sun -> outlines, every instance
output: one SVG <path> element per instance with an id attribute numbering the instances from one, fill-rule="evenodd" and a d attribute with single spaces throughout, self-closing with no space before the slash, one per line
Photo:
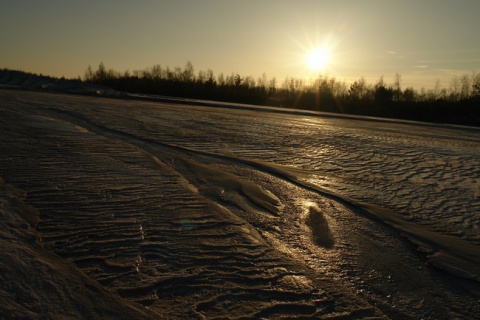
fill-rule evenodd
<path id="1" fill-rule="evenodd" d="M 306 62 L 309 68 L 314 71 L 322 70 L 326 68 L 328 66 L 329 62 L 329 55 L 327 50 L 323 48 L 316 48 L 308 53 L 306 57 Z"/>

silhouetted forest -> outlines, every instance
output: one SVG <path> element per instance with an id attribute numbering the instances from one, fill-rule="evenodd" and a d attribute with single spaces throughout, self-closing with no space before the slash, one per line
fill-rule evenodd
<path id="1" fill-rule="evenodd" d="M 211 69 L 196 72 L 192 64 L 188 61 L 184 68 L 176 67 L 172 69 L 158 65 L 142 70 L 120 72 L 107 68 L 101 62 L 96 70 L 88 67 L 83 78 L 71 79 L 75 83 L 102 85 L 119 91 L 186 98 L 242 103 L 339 113 L 443 123 L 480 126 L 480 73 L 473 72 L 469 75 L 453 76 L 448 86 L 444 89 L 437 80 L 433 89 L 416 90 L 411 87 L 402 88 L 402 78 L 400 74 L 395 74 L 393 84 L 385 83 L 383 75 L 374 83 L 369 83 L 362 77 L 350 84 L 328 76 L 320 76 L 312 81 L 292 77 L 288 77 L 279 84 L 275 78 L 269 78 L 264 74 L 257 79 L 235 73 L 215 75 Z M 3 77 L 12 78 L 12 70 L 3 69 Z M 29 74 L 29 75 L 51 80 L 55 78 Z M 62 82 L 67 81 L 63 78 L 55 81 Z M 42 85 L 40 89 L 47 89 Z"/>
<path id="2" fill-rule="evenodd" d="M 267 78 L 265 74 L 258 79 L 234 73 L 227 75 L 221 73 L 217 77 L 211 69 L 196 72 L 192 64 L 188 61 L 184 68 L 176 67 L 172 69 L 158 65 L 143 70 L 119 72 L 106 68 L 102 62 L 95 71 L 88 67 L 83 80 L 89 82 L 108 86 L 114 89 L 122 91 L 197 99 L 213 100 L 311 110 L 433 122 L 459 124 L 480 126 L 480 73 L 474 72 L 470 75 L 454 76 L 447 88 L 441 88 L 438 79 L 433 89 L 418 91 L 411 87 L 402 88 L 402 76 L 396 73 L 393 84 L 386 83 L 382 75 L 376 83 L 370 84 L 362 77 L 350 84 L 338 80 L 334 77 L 322 76 L 308 83 L 302 79 L 289 77 L 279 84 L 275 78 Z"/>

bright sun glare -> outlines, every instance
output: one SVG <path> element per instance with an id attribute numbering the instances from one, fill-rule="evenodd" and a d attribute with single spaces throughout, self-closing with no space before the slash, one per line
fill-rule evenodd
<path id="1" fill-rule="evenodd" d="M 309 52 L 306 58 L 306 62 L 307 62 L 309 68 L 316 71 L 317 70 L 321 70 L 328 66 L 329 61 L 329 57 L 328 53 L 325 49 L 319 48 L 318 48 Z"/>

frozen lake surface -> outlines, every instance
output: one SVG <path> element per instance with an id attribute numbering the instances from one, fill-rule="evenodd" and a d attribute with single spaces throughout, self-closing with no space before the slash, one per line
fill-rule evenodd
<path id="1" fill-rule="evenodd" d="M 2 218 L 0 236 L 2 279 L 6 285 L 0 288 L 0 311 L 7 319 L 48 316 L 138 318 L 309 318 L 342 319 L 381 318 L 404 319 L 480 319 L 480 129 L 385 120 L 216 103 L 214 107 L 186 101 L 157 102 L 0 90 L 0 211 Z"/>

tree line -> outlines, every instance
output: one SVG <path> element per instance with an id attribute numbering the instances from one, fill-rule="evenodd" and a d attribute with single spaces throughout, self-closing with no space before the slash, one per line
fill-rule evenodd
<path id="1" fill-rule="evenodd" d="M 269 78 L 264 74 L 257 79 L 236 73 L 215 75 L 211 69 L 196 72 L 192 64 L 188 61 L 184 68 L 176 67 L 172 69 L 158 65 L 143 70 L 118 72 L 107 68 L 101 62 L 96 70 L 88 67 L 83 78 L 71 79 L 58 79 L 24 72 L 5 69 L 0 70 L 0 83 L 14 84 L 18 82 L 38 90 L 46 90 L 51 87 L 43 85 L 44 82 L 63 83 L 91 83 L 106 86 L 119 91 L 197 99 L 212 100 L 332 112 L 433 122 L 480 126 L 480 73 L 472 73 L 459 76 L 453 76 L 447 88 L 442 88 L 438 79 L 431 90 L 417 90 L 411 87 L 402 88 L 402 76 L 397 73 L 392 84 L 386 83 L 383 76 L 373 83 L 369 83 L 362 77 L 350 84 L 330 76 L 319 76 L 311 82 L 300 78 L 288 77 L 279 83 L 275 78 Z"/>
<path id="2" fill-rule="evenodd" d="M 102 62 L 95 71 L 90 66 L 86 69 L 83 81 L 109 86 L 115 90 L 148 94 L 173 96 L 185 98 L 213 100 L 322 111 L 426 121 L 480 126 L 480 73 L 476 73 L 454 76 L 447 88 L 442 88 L 438 79 L 433 88 L 417 90 L 411 87 L 402 88 L 402 76 L 397 73 L 392 84 L 386 83 L 382 75 L 375 83 L 369 83 L 362 77 L 350 84 L 330 76 L 320 76 L 309 82 L 300 78 L 288 77 L 279 84 L 275 78 L 269 78 L 264 74 L 256 79 L 250 76 L 243 76 L 237 73 L 215 75 L 211 69 L 196 71 L 189 60 L 184 67 L 169 68 L 158 65 L 142 70 L 120 72 L 106 68 Z"/>

